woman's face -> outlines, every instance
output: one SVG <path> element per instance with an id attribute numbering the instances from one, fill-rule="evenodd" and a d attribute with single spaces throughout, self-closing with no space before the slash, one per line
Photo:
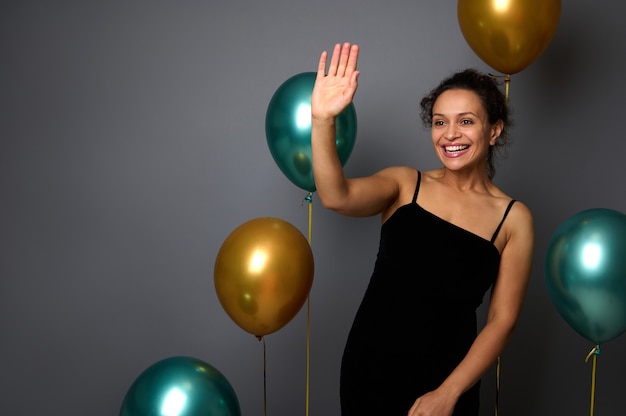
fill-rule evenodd
<path id="1" fill-rule="evenodd" d="M 490 146 L 494 145 L 502 130 L 502 122 L 498 121 L 493 125 L 489 123 L 487 112 L 477 94 L 472 91 L 463 89 L 452 89 L 444 92 L 438 97 L 433 106 L 433 112 L 431 133 L 435 152 L 445 167 L 456 171 L 477 168 L 485 170 L 488 151 Z"/>

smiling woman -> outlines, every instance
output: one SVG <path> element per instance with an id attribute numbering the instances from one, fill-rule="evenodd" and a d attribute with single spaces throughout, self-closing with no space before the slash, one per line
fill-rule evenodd
<path id="1" fill-rule="evenodd" d="M 496 360 L 507 344 L 519 315 L 530 272 L 534 235 L 532 216 L 525 205 L 512 199 L 493 184 L 495 147 L 504 143 L 502 139 L 508 120 L 506 100 L 493 78 L 468 69 L 445 80 L 421 101 L 423 122 L 431 127 L 432 142 L 442 164 L 441 168 L 423 172 L 411 167 L 390 167 L 366 177 L 347 179 L 334 149 L 335 118 L 352 100 L 357 88 L 359 72 L 357 66 L 359 46 L 336 44 L 329 64 L 327 52 L 322 52 L 312 99 L 312 151 L 315 182 L 322 204 L 338 212 L 352 216 L 380 215 L 382 222 L 378 255 L 371 279 L 350 331 L 342 359 L 340 392 L 342 415 L 383 414 L 391 416 L 413 416 L 425 414 L 433 416 L 478 416 L 480 377 Z M 476 311 L 489 287 L 492 291 L 487 322 L 478 335 Z M 438 354 L 431 354 L 435 343 Z"/>
<path id="2" fill-rule="evenodd" d="M 436 152 L 441 162 L 447 167 L 454 170 L 476 168 L 480 170 L 484 168 L 484 160 L 488 158 L 489 151 L 497 140 L 502 129 L 502 121 L 499 120 L 492 124 L 488 122 L 485 110 L 477 95 L 467 90 L 456 89 L 446 91 L 440 95 L 433 110 L 432 137 Z M 450 164 L 452 160 L 459 163 Z"/>
<path id="3" fill-rule="evenodd" d="M 489 137 L 489 145 L 487 149 L 487 172 L 491 179 L 495 176 L 496 152 L 500 148 L 504 149 L 507 143 L 507 128 L 510 123 L 506 98 L 495 85 L 494 78 L 471 69 L 467 69 L 452 76 L 443 82 L 421 101 L 421 115 L 424 125 L 433 129 L 433 140 L 437 131 L 449 134 L 461 133 L 450 129 L 450 125 L 467 130 L 480 126 L 484 131 L 479 133 Z M 441 114 L 442 108 L 450 109 L 451 114 Z M 444 126 L 448 129 L 443 131 Z"/>

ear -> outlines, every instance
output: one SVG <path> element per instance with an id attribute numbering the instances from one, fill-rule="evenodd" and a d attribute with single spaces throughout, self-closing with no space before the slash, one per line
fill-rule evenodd
<path id="1" fill-rule="evenodd" d="M 491 130 L 490 139 L 489 143 L 491 146 L 495 145 L 503 130 L 504 125 L 502 120 L 498 120 L 492 125 Z"/>

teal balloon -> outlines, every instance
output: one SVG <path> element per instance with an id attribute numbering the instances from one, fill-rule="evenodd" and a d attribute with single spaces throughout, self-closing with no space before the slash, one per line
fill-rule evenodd
<path id="1" fill-rule="evenodd" d="M 120 412 L 120 416 L 240 416 L 240 408 L 235 392 L 226 378 L 214 367 L 198 359 L 190 357 L 178 356 L 164 359 L 150 366 L 140 374 L 130 387 L 124 399 Z"/>
<path id="2" fill-rule="evenodd" d="M 285 176 L 298 187 L 311 192 L 316 191 L 312 167 L 311 136 L 311 97 L 316 77 L 316 72 L 306 72 L 291 77 L 278 88 L 272 97 L 268 106 L 265 125 L 267 142 L 273 159 Z M 342 165 L 346 163 L 354 146 L 357 128 L 356 111 L 352 103 L 336 118 L 336 144 L 338 155 Z"/>
<path id="3" fill-rule="evenodd" d="M 545 281 L 551 300 L 562 317 L 579 334 L 598 345 L 613 339 L 626 331 L 626 216 L 620 212 L 604 208 L 597 208 L 583 211 L 572 216 L 561 224 L 550 239 L 545 258 Z"/>

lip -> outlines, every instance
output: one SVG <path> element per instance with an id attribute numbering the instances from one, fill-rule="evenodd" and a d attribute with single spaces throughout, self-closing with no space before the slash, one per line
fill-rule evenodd
<path id="1" fill-rule="evenodd" d="M 441 146 L 442 152 L 445 157 L 450 158 L 457 158 L 462 156 L 468 152 L 471 147 L 470 145 L 464 144 L 452 143 L 448 143 L 448 144 Z M 453 148 L 455 147 L 464 147 L 466 148 L 462 150 L 458 150 L 451 152 L 447 151 L 446 149 L 449 148 Z"/>

